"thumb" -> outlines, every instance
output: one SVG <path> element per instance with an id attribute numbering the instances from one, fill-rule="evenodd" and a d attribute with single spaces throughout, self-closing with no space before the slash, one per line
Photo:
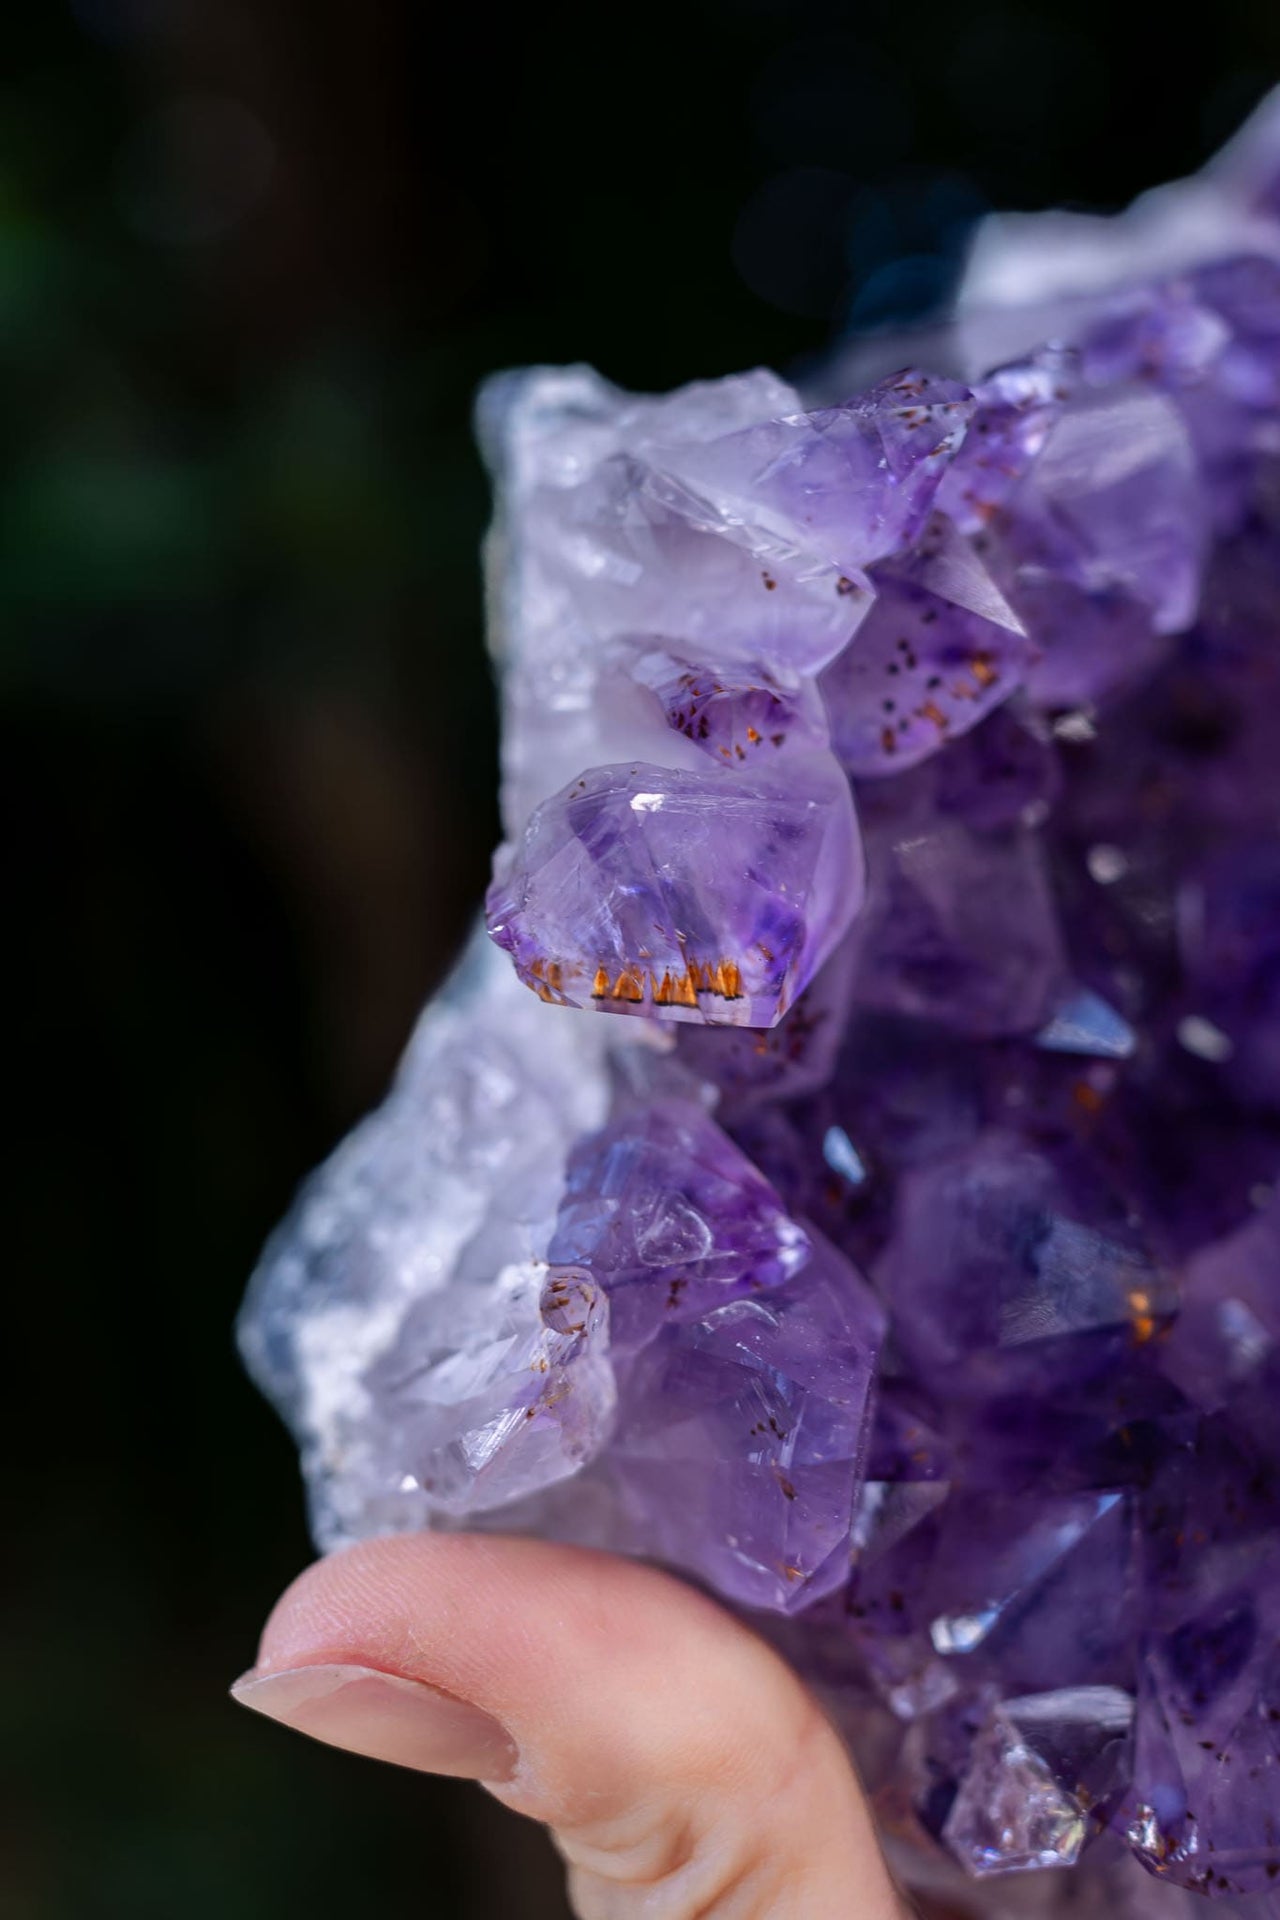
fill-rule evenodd
<path id="1" fill-rule="evenodd" d="M 478 1778 L 506 1805 L 549 1825 L 569 1866 L 571 1898 L 588 1920 L 900 1920 L 901 1908 L 877 1848 L 867 1810 L 836 1733 L 790 1669 L 747 1629 L 696 1592 L 649 1568 L 586 1551 L 512 1538 L 416 1535 L 375 1540 L 316 1563 L 282 1596 L 266 1627 L 256 1668 L 232 1688 L 237 1700 L 331 1744 L 421 1769 Z"/>

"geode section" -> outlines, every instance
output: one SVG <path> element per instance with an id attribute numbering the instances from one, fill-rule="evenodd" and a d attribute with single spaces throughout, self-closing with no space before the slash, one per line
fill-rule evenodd
<path id="1" fill-rule="evenodd" d="M 391 1097 L 313 1179 L 264 1255 L 241 1324 L 247 1362 L 297 1432 L 322 1545 L 419 1525 L 514 1526 L 664 1560 L 751 1614 L 822 1694 L 851 1740 L 902 1875 L 960 1914 L 1184 1920 L 1206 1894 L 1242 1920 L 1280 1914 L 1280 182 L 1280 120 L 1268 117 L 1215 169 L 1107 229 L 1067 223 L 1078 279 L 1068 300 L 1033 225 L 979 241 L 975 274 L 999 310 L 962 298 L 956 342 L 970 381 L 898 374 L 857 396 L 812 406 L 767 373 L 638 400 L 581 369 L 505 377 L 481 405 L 500 501 L 490 560 L 504 704 L 504 823 L 484 934 L 423 1020 Z"/>

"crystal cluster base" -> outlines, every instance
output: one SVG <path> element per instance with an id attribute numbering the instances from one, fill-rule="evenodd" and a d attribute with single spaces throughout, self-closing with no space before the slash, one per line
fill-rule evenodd
<path id="1" fill-rule="evenodd" d="M 661 1560 L 748 1614 L 814 1685 L 850 1739 L 897 1870 L 942 1912 L 1000 1920 L 1186 1920 L 1210 1896 L 1225 1916 L 1280 1915 L 1280 110 L 1272 107 L 1204 178 L 1154 196 L 1116 223 L 1010 221 L 980 236 L 942 378 L 911 370 L 818 406 L 764 372 L 648 400 L 620 393 L 583 368 L 503 377 L 482 400 L 481 430 L 497 482 L 492 607 L 505 710 L 504 823 L 484 929 L 421 1024 L 389 1099 L 310 1181 L 262 1258 L 240 1325 L 247 1364 L 297 1433 L 321 1546 L 426 1525 L 520 1528 Z"/>

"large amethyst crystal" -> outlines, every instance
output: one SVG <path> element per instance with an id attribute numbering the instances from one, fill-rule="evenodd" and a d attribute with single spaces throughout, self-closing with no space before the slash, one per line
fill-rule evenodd
<path id="1" fill-rule="evenodd" d="M 1272 106 L 1202 178 L 1152 196 L 1111 225 L 1067 215 L 987 224 L 933 374 L 904 371 L 839 400 L 840 362 L 807 399 L 765 372 L 636 399 L 581 368 L 500 378 L 483 395 L 480 428 L 497 483 L 491 610 L 505 706 L 504 823 L 487 921 L 419 1026 L 389 1099 L 310 1181 L 264 1255 L 240 1325 L 246 1361 L 298 1435 L 320 1545 L 424 1526 L 520 1527 L 662 1560 L 746 1611 L 806 1674 L 850 1737 L 899 1871 L 961 1913 L 1163 1920 L 1214 1896 L 1227 1914 L 1280 1912 L 1280 108 Z"/>

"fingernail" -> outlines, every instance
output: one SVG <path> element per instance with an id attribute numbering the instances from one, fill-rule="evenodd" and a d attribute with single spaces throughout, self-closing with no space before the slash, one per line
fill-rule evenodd
<path id="1" fill-rule="evenodd" d="M 516 1769 L 517 1748 L 499 1722 L 482 1710 L 420 1682 L 355 1665 L 307 1665 L 268 1674 L 246 1673 L 230 1689 L 236 1701 L 328 1744 L 418 1770 L 488 1781 L 506 1781 Z"/>

